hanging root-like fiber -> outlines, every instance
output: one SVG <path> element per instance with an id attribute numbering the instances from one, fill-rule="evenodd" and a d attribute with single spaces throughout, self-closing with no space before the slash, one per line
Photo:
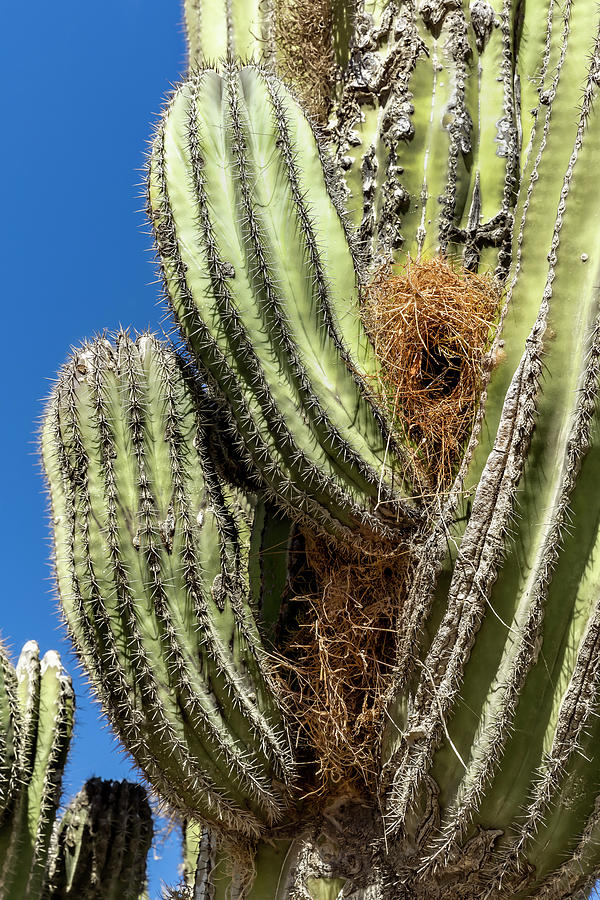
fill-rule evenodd
<path id="1" fill-rule="evenodd" d="M 401 607 L 409 558 L 407 548 L 403 546 L 388 556 L 340 554 L 339 548 L 306 532 L 306 562 L 316 581 L 315 589 L 295 596 L 288 602 L 286 626 L 281 629 L 275 661 L 280 679 L 281 703 L 297 726 L 301 740 L 311 760 L 316 762 L 316 779 L 313 783 L 320 791 L 335 785 L 373 788 L 376 782 L 378 746 L 383 700 L 394 662 L 395 632 Z"/>
<path id="2" fill-rule="evenodd" d="M 276 44 L 279 49 L 278 71 L 282 78 L 296 89 L 305 109 L 322 125 L 326 122 L 331 102 L 335 78 L 334 27 L 334 4 L 329 0 L 285 0 L 279 7 L 275 28 Z"/>
<path id="3" fill-rule="evenodd" d="M 492 361 L 488 354 L 499 308 L 500 292 L 491 277 L 466 271 L 440 256 L 428 259 L 409 259 L 398 274 L 385 270 L 379 271 L 365 292 L 364 320 L 382 364 L 377 380 L 378 393 L 408 445 L 414 448 L 416 466 L 421 468 L 435 491 L 443 491 L 449 487 L 472 429 L 487 371 Z"/>

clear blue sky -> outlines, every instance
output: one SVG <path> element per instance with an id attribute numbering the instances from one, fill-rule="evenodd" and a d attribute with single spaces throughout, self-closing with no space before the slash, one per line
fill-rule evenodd
<path id="1" fill-rule="evenodd" d="M 2 604 L 0 614 L 0 631 L 15 656 L 25 640 L 36 638 L 42 650 L 57 649 L 74 678 L 78 701 L 75 737 L 65 782 L 67 800 L 91 774 L 114 779 L 131 776 L 131 764 L 116 750 L 107 728 L 100 723 L 97 705 L 91 703 L 59 623 L 50 572 L 46 505 L 36 451 L 36 429 L 51 380 L 72 345 L 102 329 L 126 325 L 158 328 L 162 317 L 144 222 L 140 187 L 145 146 L 167 90 L 183 71 L 185 59 L 179 0 L 105 0 L 100 4 L 72 0 L 50 3 L 34 0 L 28 3 L 8 3 L 3 6 L 0 55 L 3 124 L 0 154 L 3 181 L 0 246 L 4 316 L 2 351 L 1 467 L 5 474 L 1 500 Z M 177 880 L 178 843 L 172 839 L 154 851 L 163 858 L 151 862 L 152 898 L 158 897 L 161 877 L 171 884 Z"/>

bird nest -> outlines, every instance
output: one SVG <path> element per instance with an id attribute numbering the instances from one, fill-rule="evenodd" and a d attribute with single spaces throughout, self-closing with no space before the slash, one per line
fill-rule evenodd
<path id="1" fill-rule="evenodd" d="M 320 793 L 335 787 L 374 790 L 377 777 L 377 761 L 384 698 L 395 658 L 396 625 L 402 604 L 408 558 L 406 547 L 384 557 L 357 555 L 310 533 L 304 533 L 305 561 L 316 581 L 316 590 L 292 597 L 288 602 L 288 618 L 293 623 L 277 641 L 278 651 L 274 659 L 280 699 L 288 720 L 292 720 L 314 777 L 310 779 L 310 789 Z"/>
<path id="2" fill-rule="evenodd" d="M 421 260 L 410 259 L 397 274 L 387 269 L 379 271 L 364 293 L 363 319 L 381 364 L 376 383 L 376 394 L 387 411 L 404 444 L 412 449 L 416 465 L 436 492 L 446 490 L 451 483 L 473 425 L 485 379 L 488 356 L 500 306 L 500 292 L 492 277 L 469 272 L 440 257 Z"/>

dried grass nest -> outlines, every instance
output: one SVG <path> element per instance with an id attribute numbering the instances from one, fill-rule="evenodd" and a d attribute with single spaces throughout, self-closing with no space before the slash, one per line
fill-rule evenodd
<path id="1" fill-rule="evenodd" d="M 398 273 L 385 269 L 379 271 L 364 292 L 363 319 L 381 364 L 374 389 L 380 402 L 386 409 L 404 444 L 413 449 L 415 463 L 437 492 L 447 489 L 451 483 L 475 418 L 489 360 L 489 352 L 500 309 L 500 291 L 492 276 L 470 272 L 442 257 L 409 260 Z"/>
<path id="2" fill-rule="evenodd" d="M 294 722 L 300 745 L 305 749 L 313 772 L 307 793 L 323 794 L 333 788 L 371 792 L 377 784 L 377 748 L 380 735 L 384 698 L 395 658 L 396 628 L 406 580 L 405 574 L 409 558 L 405 547 L 383 557 L 359 555 L 329 543 L 326 539 L 304 532 L 306 562 L 316 577 L 318 588 L 315 592 L 293 597 L 289 603 L 298 606 L 295 626 L 285 635 L 273 659 L 280 701 L 289 720 Z"/>

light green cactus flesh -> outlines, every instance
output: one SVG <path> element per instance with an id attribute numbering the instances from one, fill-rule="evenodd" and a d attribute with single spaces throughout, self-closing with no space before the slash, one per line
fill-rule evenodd
<path id="1" fill-rule="evenodd" d="M 50 486 L 54 519 L 57 572 L 62 603 L 71 634 L 119 735 L 156 790 L 176 808 L 238 832 L 252 833 L 281 815 L 294 774 L 289 744 L 278 707 L 272 695 L 257 627 L 249 605 L 238 530 L 206 449 L 206 429 L 194 395 L 194 387 L 177 356 L 148 335 L 134 342 L 121 332 L 114 347 L 102 340 L 81 349 L 65 366 L 49 406 L 43 437 L 43 455 Z"/>
<path id="2" fill-rule="evenodd" d="M 245 59 L 253 57 L 257 58 L 270 53 L 272 44 L 273 4 L 262 0 L 185 0 L 184 9 L 189 65 L 191 70 L 204 63 L 204 59 L 217 60 L 235 56 Z"/>
<path id="3" fill-rule="evenodd" d="M 263 480 L 267 494 L 291 513 L 348 542 L 395 536 L 393 524 L 415 517 L 409 494 L 414 488 L 410 457 L 396 445 L 386 423 L 371 398 L 377 362 L 359 319 L 355 262 L 343 220 L 312 130 L 302 111 L 277 79 L 260 68 L 225 66 L 221 72 L 201 70 L 175 93 L 156 136 L 149 172 L 149 203 L 166 286 L 178 320 L 208 382 L 230 410 L 233 433 Z"/>
<path id="4" fill-rule="evenodd" d="M 146 861 L 152 840 L 153 829 L 151 812 L 144 789 L 139 785 L 125 781 L 117 782 L 91 778 L 69 804 L 53 837 L 51 866 L 44 900 L 140 900 L 145 895 L 146 881 Z"/>
<path id="5" fill-rule="evenodd" d="M 62 668 L 58 654 L 49 650 L 40 662 L 38 645 L 31 641 L 23 647 L 15 674 L 3 650 L 4 687 L 12 709 L 3 732 L 5 746 L 13 746 L 9 788 L 0 822 L 0 896 L 5 900 L 38 900 L 42 897 L 53 825 L 60 798 L 61 783 L 73 725 L 74 697 L 71 682 Z"/>
<path id="6" fill-rule="evenodd" d="M 342 73 L 329 127 L 337 161 L 344 173 L 347 190 L 347 206 L 364 242 L 366 255 L 371 263 L 441 252 L 464 256 L 466 267 L 504 271 L 510 228 L 510 208 L 515 176 L 517 141 L 513 94 L 514 25 L 509 4 L 500 1 L 448 4 L 434 0 L 414 4 L 365 0 L 355 18 L 352 64 Z"/>

